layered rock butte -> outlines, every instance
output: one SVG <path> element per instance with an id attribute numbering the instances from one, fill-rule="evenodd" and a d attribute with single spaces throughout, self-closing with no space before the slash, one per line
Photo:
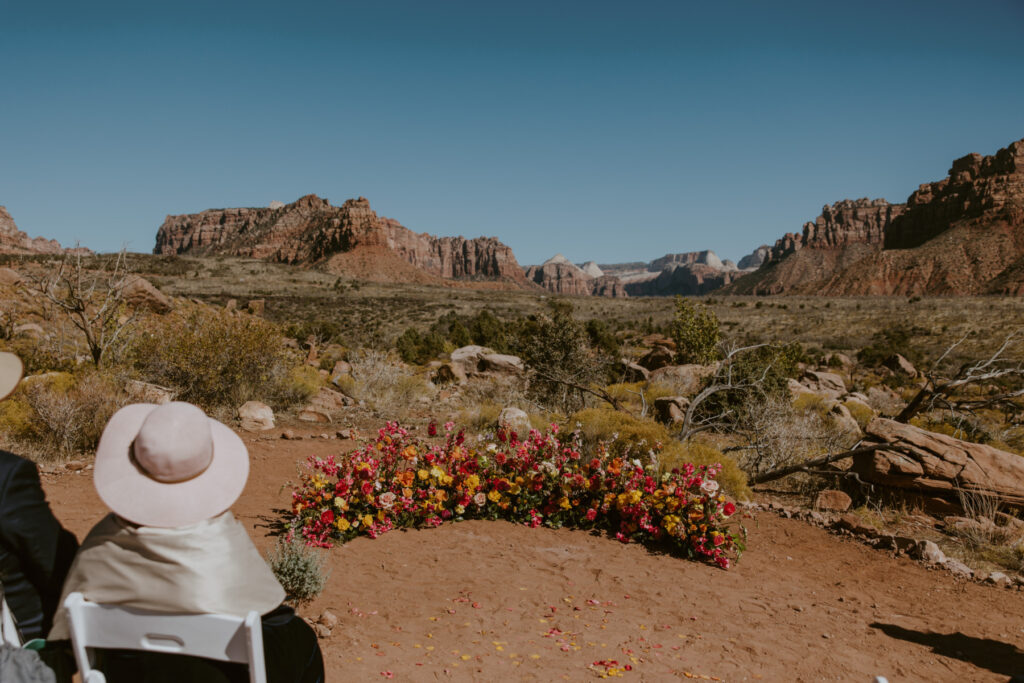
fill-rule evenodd
<path id="1" fill-rule="evenodd" d="M 168 215 L 158 230 L 154 254 L 212 254 L 250 257 L 301 265 L 325 264 L 330 271 L 345 272 L 351 268 L 362 269 L 357 275 L 383 281 L 425 281 L 439 280 L 495 281 L 518 287 L 530 287 L 510 248 L 495 238 L 436 237 L 425 233 L 415 233 L 394 220 L 378 216 L 365 198 L 349 199 L 338 207 L 315 195 L 307 195 L 290 204 L 259 208 L 212 209 L 195 214 Z"/>
<path id="2" fill-rule="evenodd" d="M 904 204 L 891 204 L 883 200 L 847 200 L 825 207 L 815 222 L 805 224 L 802 234 L 787 234 L 773 245 L 762 267 L 725 288 L 727 293 L 742 294 L 898 295 L 931 295 L 1024 294 L 1024 140 L 1020 140 L 990 156 L 971 154 L 954 161 L 946 179 L 921 185 Z"/>
<path id="3" fill-rule="evenodd" d="M 49 240 L 41 237 L 31 238 L 24 232 L 18 229 L 13 219 L 4 206 L 0 206 L 0 253 L 9 254 L 63 254 L 66 250 L 55 240 Z"/>

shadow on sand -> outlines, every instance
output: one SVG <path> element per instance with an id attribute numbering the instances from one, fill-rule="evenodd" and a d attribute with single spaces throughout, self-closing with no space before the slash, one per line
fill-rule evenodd
<path id="1" fill-rule="evenodd" d="M 972 637 L 958 632 L 947 634 L 919 631 L 895 625 L 875 622 L 870 627 L 878 629 L 890 637 L 927 646 L 936 654 L 968 662 L 978 667 L 995 673 L 1013 676 L 1024 673 L 1024 652 L 1013 645 L 994 640 Z"/>

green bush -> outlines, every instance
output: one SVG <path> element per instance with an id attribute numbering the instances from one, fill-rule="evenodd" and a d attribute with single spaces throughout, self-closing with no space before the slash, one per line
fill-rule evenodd
<path id="1" fill-rule="evenodd" d="M 325 570 L 325 558 L 322 552 L 307 546 L 301 540 L 295 539 L 289 541 L 282 538 L 277 543 L 267 558 L 268 565 L 286 593 L 289 600 L 298 605 L 312 601 L 323 591 L 330 573 Z"/>
<path id="2" fill-rule="evenodd" d="M 395 347 L 404 362 L 412 364 L 423 364 L 439 356 L 444 351 L 445 340 L 439 333 L 432 331 L 426 334 L 421 334 L 415 327 L 408 327 L 396 341 Z"/>
<path id="3" fill-rule="evenodd" d="M 717 316 L 711 308 L 702 304 L 696 304 L 691 300 L 677 295 L 675 301 L 675 314 L 669 329 L 670 337 L 676 342 L 677 362 L 681 364 L 709 364 L 720 357 L 718 346 L 720 342 L 720 326 Z"/>
<path id="4" fill-rule="evenodd" d="M 188 311 L 176 312 L 157 318 L 134 338 L 127 352 L 128 362 L 145 380 L 175 389 L 179 400 L 191 402 L 209 411 L 221 408 L 233 408 L 251 399 L 263 400 L 279 407 L 286 407 L 298 394 L 290 370 L 297 363 L 284 346 L 282 336 L 275 326 L 259 318 L 248 316 L 233 316 L 224 311 L 197 308 Z"/>

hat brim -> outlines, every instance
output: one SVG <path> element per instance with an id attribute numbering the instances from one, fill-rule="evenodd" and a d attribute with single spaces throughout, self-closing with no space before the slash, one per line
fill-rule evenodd
<path id="1" fill-rule="evenodd" d="M 249 474 L 249 460 L 247 450 L 240 437 L 219 421 L 209 418 L 213 443 L 213 457 L 208 468 L 192 479 L 174 483 L 163 483 L 151 478 L 137 466 L 131 456 L 131 447 L 147 416 L 159 406 L 155 404 L 133 404 L 120 409 L 110 420 L 104 430 L 97 448 L 94 475 L 94 485 L 101 499 L 117 515 L 139 525 L 158 527 L 178 527 L 190 525 L 214 517 L 230 508 L 242 493 Z"/>
<path id="2" fill-rule="evenodd" d="M 24 369 L 23 363 L 16 354 L 8 352 L 0 352 L 0 400 L 7 398 L 17 387 L 23 375 Z"/>

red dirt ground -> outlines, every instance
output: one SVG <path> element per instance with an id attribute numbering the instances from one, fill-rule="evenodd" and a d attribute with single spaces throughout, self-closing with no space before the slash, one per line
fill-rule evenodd
<path id="1" fill-rule="evenodd" d="M 834 536 L 806 523 L 759 513 L 748 520 L 749 550 L 734 569 L 725 571 L 577 531 L 534 529 L 497 522 L 463 522 L 432 530 L 391 532 L 377 540 L 360 539 L 329 551 L 330 580 L 322 596 L 301 612 L 314 617 L 329 608 L 340 620 L 330 637 L 321 641 L 330 680 L 576 681 L 599 677 L 598 660 L 616 660 L 625 680 L 662 681 L 689 677 L 728 681 L 870 681 L 875 674 L 895 681 L 1003 681 L 1024 670 L 1024 593 L 955 581 L 951 576 Z M 288 482 L 296 480 L 297 465 L 312 454 L 323 456 L 353 447 L 351 441 L 309 439 L 290 441 L 245 435 L 254 463 L 246 491 L 233 509 L 263 550 L 273 545 L 267 523 L 290 502 Z M 44 484 L 56 515 L 81 538 L 106 512 L 86 473 L 44 475 Z"/>

